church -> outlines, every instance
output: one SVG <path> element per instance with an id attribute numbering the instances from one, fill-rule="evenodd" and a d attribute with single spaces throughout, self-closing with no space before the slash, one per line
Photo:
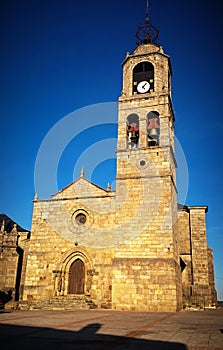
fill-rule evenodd
<path id="1" fill-rule="evenodd" d="M 170 58 L 159 44 L 159 33 L 149 20 L 147 11 L 144 25 L 139 26 L 136 34 L 137 43 L 133 53 L 127 53 L 122 65 L 123 73 L 122 89 L 118 102 L 118 133 L 116 153 L 116 189 L 112 191 L 109 185 L 104 189 L 85 178 L 83 169 L 79 177 L 48 199 L 38 199 L 38 193 L 34 199 L 31 231 L 27 232 L 5 215 L 1 213 L 0 249 L 0 290 L 5 293 L 12 292 L 11 307 L 21 309 L 79 309 L 102 308 L 118 310 L 175 312 L 191 306 L 201 307 L 216 306 L 217 298 L 215 287 L 212 249 L 207 246 L 206 221 L 207 206 L 191 206 L 179 204 L 176 182 L 176 174 L 177 162 L 175 157 L 174 134 L 174 115 L 171 82 L 172 71 Z"/>

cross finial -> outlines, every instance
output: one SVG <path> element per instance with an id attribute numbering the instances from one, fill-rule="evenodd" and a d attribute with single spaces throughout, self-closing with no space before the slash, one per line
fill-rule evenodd
<path id="1" fill-rule="evenodd" d="M 145 24 L 139 26 L 136 34 L 137 40 L 137 45 L 146 44 L 152 44 L 159 45 L 159 30 L 152 25 L 149 18 L 149 0 L 146 0 L 146 7 L 145 12 L 146 10 L 146 15 Z"/>
<path id="2" fill-rule="evenodd" d="M 82 167 L 80 176 L 83 177 L 84 177 L 84 167 Z"/>
<path id="3" fill-rule="evenodd" d="M 146 3 L 146 20 L 145 18 L 146 23 L 149 23 L 149 0 L 147 0 Z"/>

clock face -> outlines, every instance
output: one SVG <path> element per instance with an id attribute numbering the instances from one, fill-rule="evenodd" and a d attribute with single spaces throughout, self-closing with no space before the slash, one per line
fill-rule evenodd
<path id="1" fill-rule="evenodd" d="M 137 86 L 137 91 L 140 93 L 145 93 L 149 91 L 150 87 L 150 85 L 148 81 L 141 81 Z"/>

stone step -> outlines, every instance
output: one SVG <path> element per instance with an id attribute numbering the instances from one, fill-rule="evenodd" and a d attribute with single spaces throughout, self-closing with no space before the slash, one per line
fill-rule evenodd
<path id="1" fill-rule="evenodd" d="M 22 310 L 33 309 L 57 310 L 64 310 L 93 309 L 97 308 L 97 305 L 89 298 L 85 296 L 58 296 L 46 301 L 31 301 L 33 302 L 27 301 L 20 301 L 18 307 L 18 308 Z"/>

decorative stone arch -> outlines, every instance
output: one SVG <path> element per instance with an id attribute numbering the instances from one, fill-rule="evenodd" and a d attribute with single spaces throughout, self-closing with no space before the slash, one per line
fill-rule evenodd
<path id="1" fill-rule="evenodd" d="M 55 295 L 61 295 L 65 296 L 69 294 L 81 294 L 90 295 L 91 285 L 92 284 L 93 268 L 92 260 L 84 249 L 78 248 L 65 253 L 63 258 L 63 262 L 59 270 L 54 271 L 55 275 Z M 77 282 L 84 284 L 80 287 L 79 285 L 79 291 L 76 287 L 72 288 L 70 284 L 71 282 L 71 274 L 82 270 L 83 276 L 80 278 L 83 278 L 83 282 Z M 77 293 L 74 292 L 77 291 Z"/>

